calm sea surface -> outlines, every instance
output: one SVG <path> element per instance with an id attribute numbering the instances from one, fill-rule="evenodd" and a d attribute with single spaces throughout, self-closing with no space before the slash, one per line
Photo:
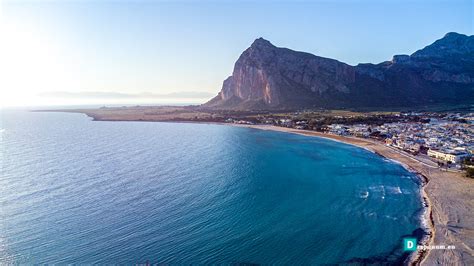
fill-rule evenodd
<path id="1" fill-rule="evenodd" d="M 417 178 L 400 166 L 362 149 L 328 140 L 275 132 L 227 126 L 183 123 L 121 122 L 94 122 L 82 114 L 52 113 L 37 113 L 22 111 L 4 111 L 1 118 L 0 235 L 0 263 L 157 263 L 196 264 L 219 263 L 304 264 L 357 262 L 396 262 L 402 258 L 402 237 L 418 233 L 420 224 L 421 203 Z"/>

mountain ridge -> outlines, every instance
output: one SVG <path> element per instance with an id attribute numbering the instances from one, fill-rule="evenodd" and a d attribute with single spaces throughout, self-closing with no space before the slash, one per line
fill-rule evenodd
<path id="1" fill-rule="evenodd" d="M 448 104 L 461 103 L 474 104 L 474 36 L 450 32 L 440 39 L 409 55 L 394 55 L 392 60 L 374 64 L 366 63 L 353 66 L 334 59 L 322 57 L 308 53 L 274 46 L 271 42 L 259 37 L 243 52 L 235 63 L 232 75 L 225 79 L 221 90 L 218 95 L 201 106 L 208 108 L 220 109 L 270 110 L 275 109 L 328 108 L 403 107 L 408 107 L 420 104 L 430 105 L 443 103 Z"/>

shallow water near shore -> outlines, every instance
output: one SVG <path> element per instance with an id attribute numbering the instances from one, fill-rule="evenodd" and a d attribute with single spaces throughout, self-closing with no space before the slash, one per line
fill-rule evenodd
<path id="1" fill-rule="evenodd" d="M 402 237 L 420 235 L 422 205 L 418 178 L 401 166 L 363 149 L 325 139 L 275 132 L 228 126 L 182 123 L 118 122 L 94 122 L 82 114 L 60 113 L 35 113 L 20 111 L 4 111 L 1 121 L 2 174 L 0 178 L 1 225 L 0 236 L 0 263 L 178 263 L 237 263 L 292 264 L 390 262 L 402 262 L 408 254 L 402 252 Z"/>

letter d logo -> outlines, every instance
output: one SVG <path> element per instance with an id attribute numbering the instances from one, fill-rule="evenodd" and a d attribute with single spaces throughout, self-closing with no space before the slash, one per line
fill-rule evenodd
<path id="1" fill-rule="evenodd" d="M 406 251 L 416 251 L 417 247 L 417 239 L 415 238 L 404 238 L 403 241 L 403 250 Z"/>

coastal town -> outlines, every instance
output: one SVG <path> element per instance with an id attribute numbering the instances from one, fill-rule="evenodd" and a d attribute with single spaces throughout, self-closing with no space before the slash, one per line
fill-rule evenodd
<path id="1" fill-rule="evenodd" d="M 473 194 L 474 166 L 473 160 L 474 132 L 474 113 L 470 107 L 466 110 L 446 111 L 369 111 L 317 109 L 296 111 L 246 110 L 214 110 L 197 106 L 135 106 L 105 107 L 90 109 L 41 110 L 49 112 L 64 112 L 85 114 L 95 121 L 136 121 L 159 122 L 181 122 L 226 125 L 327 138 L 362 148 L 399 163 L 408 170 L 416 174 L 420 179 L 423 204 L 426 208 L 422 218 L 426 223 L 426 233 L 420 241 L 420 245 L 431 246 L 438 243 L 443 243 L 456 246 L 455 252 L 443 260 L 449 265 L 473 251 L 464 247 L 472 246 L 473 232 L 471 224 L 474 224 L 470 210 L 474 208 Z M 445 256 L 444 250 L 428 250 L 416 253 L 410 260 L 416 265 L 421 262 L 429 265 L 437 263 L 439 258 Z M 451 230 L 453 225 L 458 229 Z"/>
<path id="2" fill-rule="evenodd" d="M 412 112 L 388 114 L 366 115 L 362 116 L 358 115 L 315 116 L 310 113 L 296 112 L 284 116 L 266 115 L 250 120 L 227 118 L 225 122 L 239 124 L 264 124 L 297 129 L 316 131 L 339 136 L 362 138 L 382 143 L 388 146 L 410 154 L 420 161 L 452 171 L 466 171 L 467 176 L 474 176 L 474 166 L 473 160 L 474 148 L 474 113 L 422 113 Z"/>
<path id="3" fill-rule="evenodd" d="M 316 1 L 209 1 L 131 1 L 38 1 L 0 0 L 4 74 L 1 79 L 0 116 L 0 266 L 49 264 L 219 265 L 392 265 L 419 266 L 444 265 L 474 265 L 474 0 L 440 1 Z"/>
<path id="4" fill-rule="evenodd" d="M 219 123 L 238 125 L 262 125 L 321 133 L 327 135 L 362 139 L 389 147 L 428 165 L 449 171 L 462 172 L 469 177 L 474 177 L 474 112 L 470 109 L 466 111 L 452 112 L 418 112 L 412 111 L 390 112 L 369 112 L 342 110 L 307 110 L 286 112 L 223 110 L 212 110 L 198 106 L 157 106 L 105 107 L 95 109 L 81 109 L 53 110 L 68 112 L 83 113 L 98 121 L 151 121 L 174 122 Z"/>

